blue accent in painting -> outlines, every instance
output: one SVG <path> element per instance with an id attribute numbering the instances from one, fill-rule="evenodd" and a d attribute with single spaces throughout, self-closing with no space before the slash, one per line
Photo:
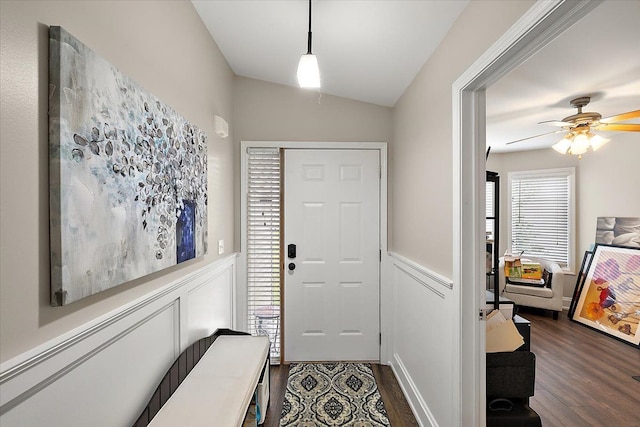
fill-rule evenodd
<path id="1" fill-rule="evenodd" d="M 176 230 L 177 254 L 177 263 L 179 263 L 194 258 L 196 251 L 194 234 L 195 236 L 195 217 L 196 205 L 194 201 L 188 200 L 183 200 L 183 208 L 178 220 Z"/>

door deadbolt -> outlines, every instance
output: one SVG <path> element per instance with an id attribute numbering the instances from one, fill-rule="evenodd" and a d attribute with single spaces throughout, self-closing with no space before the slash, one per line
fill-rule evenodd
<path id="1" fill-rule="evenodd" d="M 289 243 L 287 253 L 288 251 L 288 258 L 293 259 L 297 258 L 296 257 L 296 245 L 294 244 L 290 244 Z"/>

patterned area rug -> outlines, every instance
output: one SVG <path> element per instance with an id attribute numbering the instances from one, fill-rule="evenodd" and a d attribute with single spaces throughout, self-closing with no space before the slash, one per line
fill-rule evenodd
<path id="1" fill-rule="evenodd" d="M 390 426 L 386 411 L 376 384 L 373 373 L 369 364 L 357 363 L 298 363 L 290 366 L 287 388 L 285 394 L 280 422 L 280 426 L 314 427 L 319 426 L 347 426 L 354 427 L 377 426 Z"/>

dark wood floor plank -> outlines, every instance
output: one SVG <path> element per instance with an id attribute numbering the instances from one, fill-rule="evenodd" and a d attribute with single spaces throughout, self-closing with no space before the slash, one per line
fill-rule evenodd
<path id="1" fill-rule="evenodd" d="M 391 367 L 378 364 L 372 364 L 372 370 L 376 379 L 377 384 L 388 414 L 388 418 L 392 427 L 406 427 L 419 426 L 414 417 L 410 407 L 395 376 Z"/>
<path id="2" fill-rule="evenodd" d="M 543 426 L 597 426 L 640 427 L 640 383 L 630 378 L 640 372 L 640 353 L 638 349 L 582 325 L 569 320 L 565 312 L 555 321 L 545 313 L 536 310 L 523 308 L 520 314 L 531 321 L 531 349 L 536 355 L 536 382 L 535 395 L 531 400 L 531 406 L 542 418 Z"/>
<path id="3" fill-rule="evenodd" d="M 535 390 L 535 396 L 530 399 L 530 406 L 538 412 L 543 420 L 543 426 L 548 427 L 560 427 L 576 425 L 576 414 L 574 410 L 568 407 L 556 399 L 553 394 L 544 390 Z M 587 425 L 586 420 L 581 420 L 582 425 Z"/>
<path id="4" fill-rule="evenodd" d="M 270 371 L 270 401 L 263 426 L 266 427 L 278 427 L 279 425 L 280 415 L 282 411 L 282 404 L 284 399 L 289 371 L 289 365 L 272 365 Z"/>

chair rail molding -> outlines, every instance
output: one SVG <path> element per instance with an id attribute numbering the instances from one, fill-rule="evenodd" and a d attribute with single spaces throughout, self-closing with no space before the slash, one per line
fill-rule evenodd
<path id="1" fill-rule="evenodd" d="M 0 423 L 4 427 L 15 425 L 38 425 L 45 421 L 49 425 L 82 426 L 102 415 L 106 424 L 117 425 L 133 423 L 163 374 L 178 354 L 192 342 L 213 332 L 218 328 L 233 328 L 236 254 L 231 254 L 206 265 L 145 295 L 7 361 L 0 366 Z M 68 400 L 73 402 L 74 409 L 61 407 L 56 402 Z"/>
<path id="2" fill-rule="evenodd" d="M 399 263 L 394 263 L 400 268 L 412 270 L 415 272 L 413 274 L 420 274 L 428 277 L 431 281 L 436 283 L 449 289 L 453 289 L 453 282 L 452 280 L 421 265 L 401 255 L 394 252 L 389 252 L 388 255 L 393 259 L 401 262 Z M 412 273 L 410 273 L 407 271 L 408 275 Z"/>

